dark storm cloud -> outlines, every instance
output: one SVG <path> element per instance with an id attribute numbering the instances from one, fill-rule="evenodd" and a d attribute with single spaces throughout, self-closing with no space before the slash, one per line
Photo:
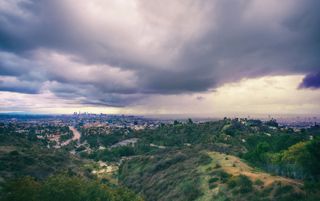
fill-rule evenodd
<path id="1" fill-rule="evenodd" d="M 0 75 L 9 76 L 19 76 L 28 73 L 29 70 L 28 69 L 32 68 L 32 62 L 29 61 L 25 59 L 19 57 L 13 54 L 2 52 L 0 50 Z"/>
<path id="2" fill-rule="evenodd" d="M 37 94 L 39 91 L 37 87 L 29 86 L 19 86 L 19 85 L 17 86 L 16 84 L 12 86 L 10 85 L 4 84 L 0 82 L 0 91 L 6 91 L 22 93 L 29 94 Z"/>
<path id="3" fill-rule="evenodd" d="M 197 70 L 193 72 L 189 70 L 178 72 L 173 72 L 169 70 L 165 70 L 161 71 L 148 71 L 148 75 L 140 82 L 144 87 L 142 92 L 145 93 L 168 94 L 178 94 L 186 92 L 193 93 L 191 92 L 207 91 L 209 86 L 214 86 L 215 82 L 212 75 L 208 74 L 209 75 L 202 74 Z"/>
<path id="4" fill-rule="evenodd" d="M 74 99 L 84 104 L 101 105 L 124 106 L 151 94 L 176 94 L 208 91 L 225 83 L 241 79 L 269 75 L 308 74 L 301 86 L 317 88 L 315 79 L 319 78 L 320 54 L 320 1 L 316 0 L 295 1 L 285 0 L 280 2 L 275 0 L 265 1 L 236 0 L 232 1 L 194 1 L 190 0 L 162 1 L 132 0 L 125 3 L 109 0 L 105 1 L 95 0 L 88 2 L 81 2 L 73 0 L 58 0 L 54 1 L 38 0 L 4 0 L 0 9 L 0 76 L 11 76 L 17 79 L 3 80 L 1 90 L 34 93 L 48 90 L 65 99 Z M 37 87 L 31 84 L 20 87 L 21 82 L 38 83 Z"/>
<path id="5" fill-rule="evenodd" d="M 0 91 L 8 91 L 21 93 L 34 94 L 39 93 L 39 84 L 40 83 L 23 81 L 12 78 L 0 77 Z"/>
<path id="6" fill-rule="evenodd" d="M 132 93 L 121 93 L 121 90 L 117 91 L 105 89 L 95 85 L 80 84 L 66 83 L 59 83 L 55 82 L 50 85 L 49 89 L 59 97 L 63 99 L 75 99 L 79 103 L 86 105 L 109 106 L 118 107 L 122 107 L 128 105 L 130 105 L 135 102 L 145 97 L 146 96 L 142 94 Z"/>
<path id="7" fill-rule="evenodd" d="M 320 72 L 313 74 L 311 74 L 307 75 L 303 80 L 300 86 L 300 88 L 311 88 L 315 89 L 320 88 Z"/>

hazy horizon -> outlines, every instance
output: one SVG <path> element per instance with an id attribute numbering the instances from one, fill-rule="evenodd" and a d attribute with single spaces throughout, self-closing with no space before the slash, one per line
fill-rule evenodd
<path id="1" fill-rule="evenodd" d="M 189 118 L 197 120 L 216 120 L 226 118 L 238 118 L 257 119 L 266 120 L 270 119 L 283 120 L 299 120 L 303 121 L 307 119 L 314 120 L 318 122 L 320 121 L 320 114 L 227 114 L 223 116 L 219 116 L 212 114 L 136 114 L 132 113 L 128 114 L 116 113 L 92 113 L 86 112 L 76 111 L 73 113 L 43 113 L 21 112 L 0 112 L 0 115 L 23 115 L 21 116 L 30 115 L 46 115 L 50 116 L 69 115 L 73 115 L 76 113 L 77 115 L 82 114 L 91 114 L 98 115 L 102 114 L 107 115 L 116 115 L 135 116 L 149 118 L 153 118 L 167 120 L 175 120 L 189 119 Z"/>

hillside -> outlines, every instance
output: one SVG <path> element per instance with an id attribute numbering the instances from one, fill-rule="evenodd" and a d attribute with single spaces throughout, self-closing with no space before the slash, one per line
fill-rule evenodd
<path id="1" fill-rule="evenodd" d="M 216 152 L 208 152 L 208 155 L 212 158 L 212 162 L 206 166 L 199 169 L 205 172 L 209 172 L 210 174 L 203 177 L 203 187 L 204 195 L 197 199 L 202 201 L 209 200 L 218 200 L 222 198 L 233 200 L 284 200 L 289 199 L 293 200 L 298 199 L 304 199 L 305 194 L 302 189 L 303 187 L 303 182 L 301 181 L 273 175 L 257 169 L 250 166 L 237 157 Z M 225 172 L 228 178 L 227 179 L 225 184 L 222 179 L 218 177 L 212 177 L 212 175 L 216 175 L 220 171 Z M 286 192 L 281 192 L 284 188 Z M 214 171 L 211 171 L 213 167 Z"/>
<path id="2" fill-rule="evenodd" d="M 50 201 L 65 200 L 72 201 L 95 200 L 120 201 L 143 201 L 141 198 L 126 188 L 103 181 L 98 178 L 92 172 L 99 166 L 95 162 L 80 158 L 76 155 L 70 154 L 67 150 L 61 149 L 49 149 L 40 142 L 33 141 L 23 138 L 15 136 L 7 136 L 0 133 L 0 201 Z"/>
<path id="3" fill-rule="evenodd" d="M 25 191 L 29 194 L 36 196 L 34 200 L 39 200 L 38 194 L 42 196 L 47 196 L 44 189 L 58 185 L 59 189 L 49 188 L 64 193 L 67 186 L 72 184 L 75 192 L 86 192 L 75 200 L 90 200 L 89 196 L 93 187 L 99 190 L 95 191 L 98 200 L 112 195 L 110 200 L 141 200 L 141 197 L 148 201 L 209 201 L 213 200 L 224 201 L 313 201 L 320 200 L 320 150 L 319 125 L 299 131 L 284 127 L 280 127 L 275 121 L 265 122 L 258 120 L 236 119 L 224 119 L 216 122 L 193 123 L 191 119 L 184 123 L 176 121 L 172 124 L 161 124 L 157 127 L 135 130 L 124 128 L 116 128 L 108 130 L 104 127 L 89 127 L 78 125 L 81 135 L 80 144 L 74 143 L 58 148 L 50 147 L 47 140 L 34 138 L 32 133 L 25 136 L 15 132 L 7 133 L 5 129 L 0 133 L 1 140 L 0 145 L 0 191 L 7 200 L 13 200 L 9 195 L 18 195 Z M 37 190 L 20 188 L 27 185 L 37 186 Z M 52 194 L 56 192 L 49 190 Z"/>
<path id="4" fill-rule="evenodd" d="M 208 152 L 201 150 L 185 149 L 177 151 L 170 151 L 149 156 L 136 157 L 127 161 L 120 167 L 119 176 L 122 183 L 139 193 L 145 196 L 145 200 L 197 200 L 201 201 L 218 200 L 305 200 L 305 193 L 302 188 L 304 184 L 300 181 L 271 175 L 262 171 L 259 171 L 242 161 L 237 157 L 215 152 Z"/>

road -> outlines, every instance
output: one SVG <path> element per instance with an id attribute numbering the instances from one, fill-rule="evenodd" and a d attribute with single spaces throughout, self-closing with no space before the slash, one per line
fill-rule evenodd
<path id="1" fill-rule="evenodd" d="M 79 131 L 75 128 L 73 126 L 69 126 L 69 128 L 73 133 L 73 138 L 66 141 L 62 143 L 61 142 L 61 146 L 65 146 L 69 144 L 70 142 L 75 141 L 79 142 L 81 135 Z"/>

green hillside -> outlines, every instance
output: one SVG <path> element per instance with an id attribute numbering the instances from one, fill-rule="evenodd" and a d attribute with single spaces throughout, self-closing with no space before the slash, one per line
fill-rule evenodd
<path id="1" fill-rule="evenodd" d="M 76 200 L 139 200 L 144 199 L 148 201 L 189 201 L 193 200 L 204 201 L 218 200 L 241 201 L 311 201 L 320 200 L 320 158 L 319 139 L 320 127 L 316 126 L 298 131 L 288 128 L 278 126 L 275 121 L 265 122 L 258 120 L 236 119 L 226 119 L 214 122 L 195 123 L 190 120 L 185 123 L 176 121 L 172 124 L 161 124 L 158 128 L 140 130 L 118 129 L 107 134 L 100 134 L 98 129 L 92 126 L 88 133 L 85 127 L 80 127 L 82 134 L 80 146 L 75 143 L 59 148 L 50 148 L 46 141 L 3 132 L 0 135 L 0 197 L 4 200 L 25 200 L 22 195 L 34 197 L 34 200 L 52 200 L 48 194 L 59 192 L 61 197 L 71 189 Z M 26 186 L 35 186 L 27 189 Z M 127 144 L 123 142 L 135 142 Z M 114 146 L 122 143 L 122 146 Z"/>
<path id="2" fill-rule="evenodd" d="M 295 180 L 269 174 L 251 167 L 242 161 L 237 157 L 216 152 L 208 152 L 192 149 L 184 149 L 179 151 L 173 150 L 156 154 L 157 155 L 136 157 L 127 161 L 120 167 L 119 174 L 120 181 L 127 186 L 137 192 L 145 196 L 145 200 L 197 200 L 201 201 L 220 200 L 298 200 L 312 200 L 303 188 L 303 182 L 299 180 Z"/>

